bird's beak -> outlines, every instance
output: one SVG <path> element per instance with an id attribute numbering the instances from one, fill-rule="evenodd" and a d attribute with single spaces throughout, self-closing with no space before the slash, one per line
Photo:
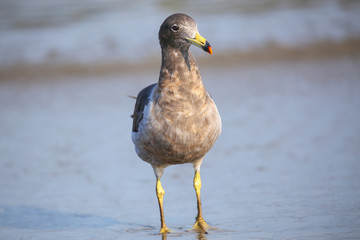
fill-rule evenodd
<path id="1" fill-rule="evenodd" d="M 185 38 L 192 44 L 198 47 L 203 49 L 205 51 L 211 54 L 212 54 L 212 49 L 208 41 L 204 38 L 197 32 L 194 39 L 190 38 Z"/>

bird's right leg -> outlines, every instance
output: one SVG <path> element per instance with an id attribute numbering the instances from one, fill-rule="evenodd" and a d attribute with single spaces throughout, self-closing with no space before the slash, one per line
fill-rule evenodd
<path id="1" fill-rule="evenodd" d="M 157 178 L 156 187 L 156 193 L 157 195 L 160 212 L 160 216 L 161 226 L 160 233 L 167 233 L 172 231 L 168 228 L 167 227 L 165 223 L 164 213 L 163 206 L 163 197 L 165 193 L 165 192 L 161 184 L 160 178 L 161 178 L 162 173 L 163 169 L 160 170 L 160 174 L 157 173 L 159 173 L 159 169 L 154 169 Z"/>

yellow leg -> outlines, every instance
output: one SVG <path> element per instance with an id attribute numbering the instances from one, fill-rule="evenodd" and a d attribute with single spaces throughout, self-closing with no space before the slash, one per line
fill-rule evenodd
<path id="1" fill-rule="evenodd" d="M 161 184 L 160 179 L 157 179 L 156 187 L 156 191 L 159 205 L 160 210 L 160 214 L 161 226 L 160 233 L 167 233 L 171 231 L 172 230 L 168 229 L 165 223 L 163 207 L 163 197 L 165 193 L 164 189 L 163 189 Z"/>
<path id="2" fill-rule="evenodd" d="M 201 204 L 200 191 L 201 187 L 201 183 L 200 172 L 197 170 L 195 170 L 194 183 L 194 187 L 196 192 L 197 202 L 197 207 L 198 213 L 197 215 L 195 224 L 193 225 L 193 229 L 202 231 L 206 232 L 210 227 L 205 221 L 203 218 Z"/>

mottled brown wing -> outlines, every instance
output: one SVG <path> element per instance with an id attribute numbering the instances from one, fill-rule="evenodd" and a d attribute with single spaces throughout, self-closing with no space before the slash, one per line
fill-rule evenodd
<path id="1" fill-rule="evenodd" d="M 143 112 L 145 107 L 149 102 L 150 101 L 149 97 L 152 91 L 156 84 L 153 84 L 149 86 L 140 91 L 136 99 L 135 107 L 134 108 L 134 112 L 132 116 L 133 117 L 133 121 L 132 132 L 138 132 L 138 127 L 140 123 L 143 118 Z"/>

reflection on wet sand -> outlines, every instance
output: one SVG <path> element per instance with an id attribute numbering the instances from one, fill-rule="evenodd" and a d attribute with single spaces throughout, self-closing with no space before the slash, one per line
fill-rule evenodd
<path id="1" fill-rule="evenodd" d="M 207 233 L 201 232 L 197 232 L 195 233 L 196 235 L 194 239 L 199 240 L 207 240 Z M 174 236 L 174 233 L 159 233 L 160 236 L 161 234 L 161 240 L 166 240 L 168 239 L 168 235 L 169 235 L 169 239 L 173 234 Z M 181 236 L 183 235 L 181 234 L 175 234 L 175 235 L 180 237 Z"/>
<path id="2" fill-rule="evenodd" d="M 36 207 L 27 206 L 23 206 L 0 206 L 0 228 L 3 227 L 26 229 L 51 230 L 69 229 L 74 230 L 78 229 L 95 228 L 102 228 L 119 224 L 119 222 L 114 219 L 87 214 L 71 213 L 62 212 Z"/>
<path id="3" fill-rule="evenodd" d="M 206 233 L 200 232 L 198 232 L 195 239 L 200 240 L 207 240 Z M 171 233 L 161 233 L 160 236 L 161 234 L 161 239 L 163 240 L 167 240 L 167 236 L 173 234 Z"/>

